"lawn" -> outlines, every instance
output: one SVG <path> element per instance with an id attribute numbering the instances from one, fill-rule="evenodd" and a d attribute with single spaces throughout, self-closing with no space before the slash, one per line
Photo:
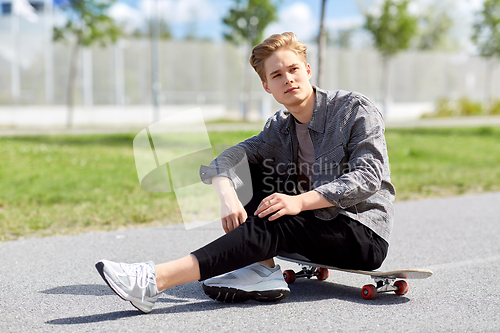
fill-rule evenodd
<path id="1" fill-rule="evenodd" d="M 391 169 L 391 177 L 397 191 L 396 200 L 403 200 L 455 195 L 488 191 L 500 191 L 500 127 L 481 127 L 483 128 L 415 129 L 391 129 L 386 132 L 386 139 L 388 147 Z"/>
<path id="2" fill-rule="evenodd" d="M 135 166 L 132 144 L 135 134 L 123 135 L 39 136 L 0 138 L 0 222 L 0 240 L 11 240 L 26 237 L 65 234 L 133 227 L 152 226 L 181 223 L 182 220 L 175 195 L 171 193 L 150 193 L 140 187 Z M 397 200 L 403 200 L 500 190 L 500 128 L 479 128 L 427 129 L 391 129 L 386 132 L 393 182 L 397 190 Z M 240 131 L 236 132 L 213 132 L 209 134 L 212 145 L 230 145 L 256 133 Z"/>

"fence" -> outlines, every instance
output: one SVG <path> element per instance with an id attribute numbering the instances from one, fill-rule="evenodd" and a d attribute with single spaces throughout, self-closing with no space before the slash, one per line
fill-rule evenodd
<path id="1" fill-rule="evenodd" d="M 248 53 L 230 44 L 201 41 L 196 42 L 168 40 L 160 42 L 160 58 L 161 104 L 221 104 L 228 110 L 239 110 L 243 96 L 245 69 L 248 64 Z M 391 64 L 391 99 L 397 103 L 433 102 L 442 97 L 453 99 L 464 97 L 480 100 L 486 97 L 488 73 L 493 75 L 494 87 L 500 87 L 500 75 L 492 74 L 486 60 L 478 56 L 442 53 L 420 52 L 406 52 L 396 57 Z M 65 103 L 69 66 L 70 45 L 55 43 L 51 53 L 44 52 L 45 44 L 38 33 L 21 33 L 15 38 L 11 33 L 0 33 L 0 105 L 60 105 Z M 151 80 L 151 41 L 130 39 L 104 48 L 97 46 L 82 51 L 80 55 L 75 101 L 77 105 L 143 105 L 152 104 Z M 379 54 L 374 50 L 348 50 L 329 48 L 326 53 L 324 89 L 339 89 L 359 91 L 376 101 L 380 100 L 381 67 Z M 251 99 L 253 108 L 258 109 L 264 105 L 275 107 L 263 89 L 257 75 L 251 71 L 252 86 Z M 14 98 L 12 92 L 12 60 L 16 55 L 8 46 L 16 44 L 19 51 L 17 55 L 20 67 L 20 98 Z M 314 73 L 316 62 L 316 46 L 310 43 L 308 56 Z M 53 70 L 47 70 L 44 54 L 53 54 Z M 492 89 L 496 98 L 500 98 L 500 89 Z"/>

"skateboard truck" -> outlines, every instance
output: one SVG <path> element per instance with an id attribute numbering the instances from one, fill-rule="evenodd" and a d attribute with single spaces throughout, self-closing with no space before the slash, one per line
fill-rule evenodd
<path id="1" fill-rule="evenodd" d="M 291 270 L 287 270 L 283 272 L 284 278 L 287 283 L 293 283 L 297 277 L 298 278 L 305 277 L 309 279 L 314 276 L 318 278 L 318 280 L 326 280 L 329 276 L 329 270 L 325 268 L 319 268 L 312 266 L 306 265 L 302 265 L 302 270 L 298 272 Z"/>
<path id="2" fill-rule="evenodd" d="M 407 293 L 409 288 L 407 282 L 404 280 L 399 280 L 394 283 L 395 279 L 385 278 L 375 276 L 371 276 L 374 281 L 376 282 L 376 286 L 372 285 L 364 285 L 361 291 L 363 298 L 367 299 L 371 299 L 375 297 L 378 293 L 394 291 L 397 295 L 403 295 Z"/>

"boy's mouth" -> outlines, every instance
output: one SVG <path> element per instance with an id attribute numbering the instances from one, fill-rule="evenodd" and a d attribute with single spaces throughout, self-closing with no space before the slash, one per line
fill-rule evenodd
<path id="1" fill-rule="evenodd" d="M 285 94 L 293 91 L 299 88 L 297 87 L 291 87 L 285 91 Z"/>

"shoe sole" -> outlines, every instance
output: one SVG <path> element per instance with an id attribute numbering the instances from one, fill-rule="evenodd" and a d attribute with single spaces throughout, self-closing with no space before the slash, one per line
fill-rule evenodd
<path id="1" fill-rule="evenodd" d="M 278 301 L 286 297 L 290 294 L 290 291 L 285 289 L 280 289 L 261 291 L 244 291 L 244 290 L 227 287 L 213 286 L 206 286 L 205 284 L 201 284 L 206 295 L 213 299 L 218 301 L 231 303 L 244 302 L 248 300 L 254 300 L 264 302 L 271 302 Z"/>
<path id="2" fill-rule="evenodd" d="M 138 305 L 137 305 L 132 301 L 128 300 L 121 295 L 107 279 L 105 274 L 104 271 L 104 263 L 100 262 L 99 262 L 95 264 L 95 266 L 98 272 L 102 278 L 106 283 L 115 293 L 117 295 L 122 299 L 125 301 L 129 301 L 133 307 L 134 306 L 137 309 L 143 313 L 150 313 L 152 310 L 142 308 Z"/>

